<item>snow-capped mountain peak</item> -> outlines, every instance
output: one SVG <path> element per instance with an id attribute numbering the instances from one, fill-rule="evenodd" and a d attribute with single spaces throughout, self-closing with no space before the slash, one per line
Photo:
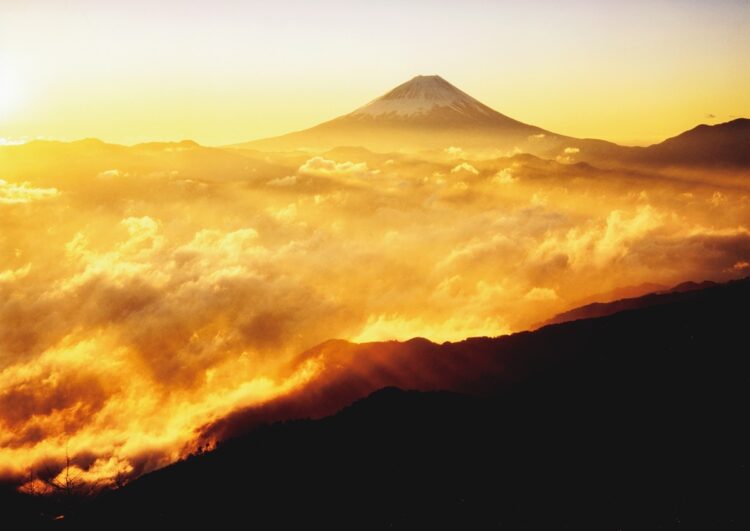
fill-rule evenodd
<path id="1" fill-rule="evenodd" d="M 451 146 L 477 146 L 495 149 L 512 149 L 525 144 L 532 135 L 553 135 L 539 128 L 517 121 L 488 107 L 437 75 L 416 76 L 354 111 L 301 131 L 245 144 L 252 148 L 282 150 L 305 148 L 319 148 L 329 149 L 339 146 L 360 146 L 379 151 L 396 151 L 406 149 L 441 149 Z M 537 139 L 533 147 L 538 148 L 541 143 Z"/>
<path id="2" fill-rule="evenodd" d="M 490 116 L 496 112 L 436 75 L 416 77 L 352 112 L 349 116 L 358 117 L 376 117 L 385 116 L 406 118 L 428 114 L 436 110 L 451 110 L 461 114 Z"/>

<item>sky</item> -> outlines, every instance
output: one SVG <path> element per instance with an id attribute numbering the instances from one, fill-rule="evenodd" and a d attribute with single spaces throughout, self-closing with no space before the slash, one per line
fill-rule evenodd
<path id="1" fill-rule="evenodd" d="M 294 1 L 184 0 L 112 2 L 89 0 L 0 0 L 0 143 L 35 138 L 70 140 L 93 137 L 116 143 L 189 139 L 213 146 L 235 143 L 302 129 L 351 111 L 417 74 L 438 74 L 492 108 L 516 119 L 564 134 L 636 144 L 653 143 L 702 123 L 717 123 L 750 114 L 750 0 L 567 1 L 379 1 L 344 0 Z"/>

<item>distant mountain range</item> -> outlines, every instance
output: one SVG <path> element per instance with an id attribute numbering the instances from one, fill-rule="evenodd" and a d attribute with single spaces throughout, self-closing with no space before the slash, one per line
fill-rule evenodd
<path id="1" fill-rule="evenodd" d="M 129 147 L 88 139 L 72 142 L 33 141 L 22 145 L 0 146 L 0 163 L 23 153 L 38 152 L 35 163 L 24 163 L 33 174 L 51 157 L 67 158 L 71 169 L 82 169 L 105 157 L 114 167 L 145 171 L 155 166 L 156 157 L 172 157 L 175 166 L 184 174 L 234 175 L 237 166 L 248 166 L 240 160 L 252 159 L 248 173 L 262 173 L 273 178 L 290 170 L 268 162 L 263 152 L 284 152 L 284 157 L 334 151 L 367 150 L 368 156 L 387 154 L 386 160 L 401 152 L 438 152 L 443 155 L 451 147 L 479 151 L 479 158 L 494 158 L 525 153 L 544 159 L 565 163 L 583 162 L 602 167 L 668 167 L 723 168 L 750 171 L 750 119 L 740 118 L 717 125 L 701 125 L 660 143 L 645 147 L 622 146 L 603 140 L 574 138 L 520 122 L 488 107 L 438 76 L 418 76 L 350 113 L 307 129 L 276 137 L 216 148 L 201 146 L 192 141 L 144 143 Z"/>
<path id="2" fill-rule="evenodd" d="M 750 360 L 746 353 L 745 310 L 750 293 L 750 279 L 683 292 L 655 295 L 661 302 L 608 316 L 549 326 L 535 332 L 437 345 L 425 340 L 354 345 L 334 341 L 317 350 L 334 373 L 321 388 L 300 390 L 293 419 L 268 417 L 243 431 L 240 415 L 221 427 L 230 438 L 213 451 L 201 453 L 91 500 L 27 497 L 2 489 L 5 524 L 22 528 L 40 528 L 61 513 L 68 529 L 92 529 L 149 525 L 226 527 L 239 524 L 267 529 L 322 527 L 328 529 L 502 528 L 513 529 L 744 529 L 750 524 L 747 455 L 750 439 L 744 422 L 750 390 L 747 382 Z M 333 409 L 324 415 L 315 409 L 320 402 Z M 423 390 L 406 392 L 388 386 L 395 383 L 404 388 Z"/>
<path id="3" fill-rule="evenodd" d="M 712 126 L 704 125 L 655 145 L 644 148 L 620 146 L 603 140 L 572 138 L 512 119 L 483 104 L 440 77 L 435 75 L 416 77 L 352 112 L 308 129 L 276 137 L 238 144 L 231 147 L 278 151 L 303 149 L 322 150 L 343 146 L 359 146 L 377 151 L 428 150 L 444 149 L 453 146 L 510 153 L 523 152 L 546 158 L 567 157 L 571 160 L 615 164 L 699 165 L 750 166 L 750 120 L 740 119 Z"/>

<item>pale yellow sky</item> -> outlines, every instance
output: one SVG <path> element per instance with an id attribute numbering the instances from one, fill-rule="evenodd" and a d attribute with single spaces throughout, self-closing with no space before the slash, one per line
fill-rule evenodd
<path id="1" fill-rule="evenodd" d="M 750 114 L 750 4 L 747 0 L 573 1 L 534 0 L 529 2 L 453 1 L 373 2 L 337 0 L 260 2 L 232 0 L 99 2 L 92 0 L 73 0 L 69 2 L 0 0 L 0 138 L 12 139 L 44 137 L 68 140 L 92 136 L 119 143 L 190 138 L 219 146 L 305 128 L 350 111 L 417 74 L 438 74 L 478 99 L 513 118 L 564 134 L 638 144 L 658 141 L 701 123 L 715 123 Z"/>

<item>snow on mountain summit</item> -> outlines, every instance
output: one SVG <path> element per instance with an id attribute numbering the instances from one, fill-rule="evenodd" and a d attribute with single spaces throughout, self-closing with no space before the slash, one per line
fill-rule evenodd
<path id="1" fill-rule="evenodd" d="M 485 105 L 437 75 L 417 76 L 353 111 L 304 130 L 244 144 L 249 147 L 268 150 L 329 149 L 339 146 L 357 146 L 381 152 L 409 149 L 442 149 L 449 146 L 476 146 L 482 148 L 513 150 L 526 145 L 531 137 L 537 134 L 533 147 L 538 151 L 542 145 L 538 135 L 552 143 L 552 134 L 537 127 L 517 121 Z M 557 156 L 559 146 L 553 148 Z"/>
<path id="2" fill-rule="evenodd" d="M 418 76 L 352 112 L 349 116 L 372 117 L 381 116 L 408 117 L 428 114 L 437 109 L 449 110 L 466 115 L 476 115 L 491 116 L 497 112 L 484 105 L 437 75 Z"/>

